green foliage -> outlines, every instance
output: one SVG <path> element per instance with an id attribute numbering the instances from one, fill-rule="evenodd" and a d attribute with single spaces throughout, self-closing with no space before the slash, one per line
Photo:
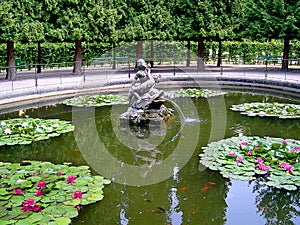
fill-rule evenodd
<path id="1" fill-rule="evenodd" d="M 114 6 L 118 11 L 118 15 L 122 15 L 119 21 L 116 25 L 116 32 L 118 36 L 118 41 L 127 41 L 125 42 L 136 40 L 151 40 L 155 39 L 164 40 L 171 38 L 172 21 L 171 16 L 169 12 L 169 3 L 165 1 L 154 0 L 132 1 L 128 0 L 122 1 L 114 1 Z"/>
<path id="2" fill-rule="evenodd" d="M 231 110 L 236 111 L 238 111 L 245 115 L 250 116 L 271 117 L 277 117 L 281 119 L 300 118 L 300 105 L 283 103 L 278 103 L 276 102 L 272 103 L 268 103 L 255 102 L 251 103 L 245 103 L 237 105 L 233 105 L 231 106 Z"/>
<path id="3" fill-rule="evenodd" d="M 300 2 L 298 1 L 269 0 L 254 0 L 249 1 L 244 1 L 243 8 L 244 15 L 240 21 L 241 29 L 243 37 L 248 36 L 252 38 L 271 38 L 269 39 L 275 38 L 275 39 L 288 37 L 289 39 L 298 38 L 300 27 L 299 16 L 300 18 Z"/>
<path id="4" fill-rule="evenodd" d="M 47 139 L 58 136 L 64 133 L 70 132 L 74 130 L 74 126 L 69 123 L 71 122 L 66 121 L 62 121 L 58 119 L 42 119 L 34 118 L 36 119 L 30 118 L 19 118 L 15 119 L 5 120 L 0 121 L 0 146 L 7 145 L 26 144 L 30 144 L 34 141 L 46 140 Z"/>
<path id="5" fill-rule="evenodd" d="M 93 106 L 97 107 L 101 106 L 117 104 L 126 104 L 128 103 L 127 98 L 126 96 L 113 95 L 111 94 L 109 95 L 101 95 L 83 96 L 75 97 L 64 101 L 64 104 L 72 106 L 82 107 Z"/>
<path id="6" fill-rule="evenodd" d="M 282 41 L 274 40 L 268 42 L 250 41 L 245 41 L 239 42 L 233 41 L 223 42 L 223 52 L 227 52 L 229 53 L 228 57 L 231 58 L 258 58 L 262 56 L 275 55 L 279 55 L 280 57 L 283 48 L 283 44 Z M 293 51 L 292 48 L 291 51 Z"/>
<path id="7" fill-rule="evenodd" d="M 112 7 L 112 0 L 107 0 L 95 1 L 91 0 L 85 1 L 74 1 L 52 0 L 42 1 L 20 0 L 21 1 L 13 0 L 11 1 L 1 3 L 1 14 L 3 14 L 2 19 L 0 22 L 0 41 L 6 42 L 7 40 L 28 42 L 61 41 L 90 40 L 101 40 L 107 42 L 116 41 L 115 27 L 119 17 L 116 9 Z"/>
<path id="8" fill-rule="evenodd" d="M 67 42 L 57 43 L 50 43 L 41 43 L 41 49 L 42 63 L 48 64 L 55 63 L 69 62 L 73 62 L 75 51 L 75 44 Z M 15 50 L 14 52 L 16 57 L 20 58 L 22 65 L 36 64 L 39 61 L 37 60 L 38 54 L 38 47 L 37 43 L 21 43 L 17 42 L 19 43 L 15 43 Z M 84 59 L 89 60 L 98 57 L 103 54 L 112 47 L 108 44 L 98 43 L 91 43 L 83 42 L 82 47 L 82 54 Z M 0 66 L 6 66 L 6 44 L 0 44 Z"/>
<path id="9" fill-rule="evenodd" d="M 21 163 L 10 163 L 0 162 L 0 224 L 58 224 L 65 225 L 70 224 L 72 218 L 76 217 L 82 206 L 97 202 L 103 199 L 103 187 L 111 182 L 100 176 L 91 176 L 88 166 L 79 166 L 79 167 L 64 165 L 55 165 L 49 162 L 29 161 L 25 161 Z"/>
<path id="10" fill-rule="evenodd" d="M 206 89 L 198 89 L 191 88 L 187 89 L 182 89 L 178 91 L 175 92 L 175 96 L 183 97 L 200 98 L 207 98 L 221 95 L 225 94 L 224 92 L 212 90 Z"/>
<path id="11" fill-rule="evenodd" d="M 200 163 L 212 170 L 220 171 L 223 177 L 241 180 L 253 180 L 259 178 L 263 180 L 259 183 L 266 185 L 289 190 L 297 190 L 300 185 L 300 166 L 299 162 L 300 158 L 300 141 L 291 139 L 285 140 L 278 138 L 264 137 L 266 138 L 254 137 L 233 137 L 208 144 L 200 155 Z"/>

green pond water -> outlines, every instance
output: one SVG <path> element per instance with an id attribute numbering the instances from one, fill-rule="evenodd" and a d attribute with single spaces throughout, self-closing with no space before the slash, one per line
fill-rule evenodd
<path id="1" fill-rule="evenodd" d="M 19 162 L 23 160 L 41 160 L 56 163 L 70 162 L 74 165 L 90 165 L 94 174 L 98 173 L 114 181 L 104 189 L 104 199 L 96 204 L 85 206 L 71 224 L 106 225 L 120 224 L 151 225 L 165 225 L 169 224 L 176 225 L 186 224 L 199 225 L 215 225 L 292 224 L 300 224 L 300 214 L 299 191 L 290 192 L 260 185 L 257 181 L 250 182 L 225 179 L 218 172 L 205 169 L 199 165 L 199 154 L 207 143 L 224 138 L 241 135 L 256 136 L 265 136 L 300 139 L 300 124 L 298 120 L 282 120 L 274 118 L 251 118 L 229 110 L 231 105 L 254 101 L 300 103 L 295 100 L 255 94 L 230 92 L 223 96 L 213 98 L 209 100 L 203 99 L 193 100 L 182 98 L 176 100 L 174 104 L 169 103 L 169 106 L 174 108 L 176 117 L 168 127 L 144 129 L 129 126 L 119 127 L 118 115 L 127 110 L 127 105 L 111 106 L 96 108 L 79 108 L 71 107 L 60 104 L 28 109 L 26 113 L 29 117 L 50 118 L 56 118 L 73 121 L 76 127 L 74 132 L 58 137 L 24 146 L 8 146 L 0 147 L 0 155 L 1 161 L 10 162 Z M 5 119 L 18 117 L 19 111 L 0 115 L 0 119 Z M 155 165 L 159 165 L 161 170 L 155 170 Z"/>

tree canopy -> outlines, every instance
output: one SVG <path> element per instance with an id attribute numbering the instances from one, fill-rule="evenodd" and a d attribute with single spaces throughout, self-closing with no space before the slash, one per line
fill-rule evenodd
<path id="1" fill-rule="evenodd" d="M 48 0 L 41 1 L 33 0 L 0 0 L 0 42 L 8 42 L 8 55 L 9 67 L 13 66 L 13 42 L 76 42 L 76 55 L 80 54 L 81 41 L 109 43 L 116 45 L 123 41 L 127 42 L 141 40 L 186 40 L 199 42 L 199 55 L 203 48 L 203 39 L 209 41 L 214 40 L 221 41 L 247 38 L 264 40 L 275 39 L 285 39 L 284 59 L 288 59 L 289 40 L 298 39 L 300 34 L 300 1 L 292 0 L 222 0 L 218 1 L 206 0 L 171 0 L 167 1 L 153 0 Z M 82 57 L 76 56 L 73 61 L 80 61 Z"/>

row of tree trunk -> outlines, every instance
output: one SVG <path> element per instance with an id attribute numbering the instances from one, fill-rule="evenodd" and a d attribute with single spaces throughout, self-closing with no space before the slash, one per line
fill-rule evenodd
<path id="1" fill-rule="evenodd" d="M 7 41 L 7 68 L 6 79 L 12 80 L 16 78 L 16 64 L 14 54 L 14 41 Z M 82 72 L 82 40 L 75 40 L 75 51 L 73 73 L 76 75 L 80 75 Z M 197 55 L 198 59 L 197 64 L 197 71 L 201 71 L 205 70 L 204 55 L 204 51 L 205 47 L 203 38 L 198 38 L 198 51 Z M 288 71 L 288 67 L 289 49 L 290 41 L 287 37 L 284 40 L 284 45 L 282 67 L 282 71 Z M 136 50 L 136 58 L 143 58 L 143 41 L 138 39 Z M 222 63 L 222 42 L 220 39 L 218 47 L 218 57 L 217 66 L 220 67 Z M 37 73 L 41 73 L 41 68 L 42 58 L 40 48 L 40 43 L 38 43 L 38 54 Z M 188 41 L 186 66 L 189 67 L 190 65 L 190 41 Z M 151 48 L 150 64 L 152 68 L 153 66 L 154 46 L 152 41 L 150 46 Z M 117 68 L 114 60 L 113 69 Z M 115 59 L 115 51 L 113 51 L 114 57 Z"/>

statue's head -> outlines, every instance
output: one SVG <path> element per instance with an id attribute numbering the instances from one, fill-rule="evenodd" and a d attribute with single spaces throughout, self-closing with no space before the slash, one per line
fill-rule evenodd
<path id="1" fill-rule="evenodd" d="M 138 59 L 136 65 L 137 68 L 140 69 L 145 69 L 147 66 L 146 62 L 142 59 Z"/>

